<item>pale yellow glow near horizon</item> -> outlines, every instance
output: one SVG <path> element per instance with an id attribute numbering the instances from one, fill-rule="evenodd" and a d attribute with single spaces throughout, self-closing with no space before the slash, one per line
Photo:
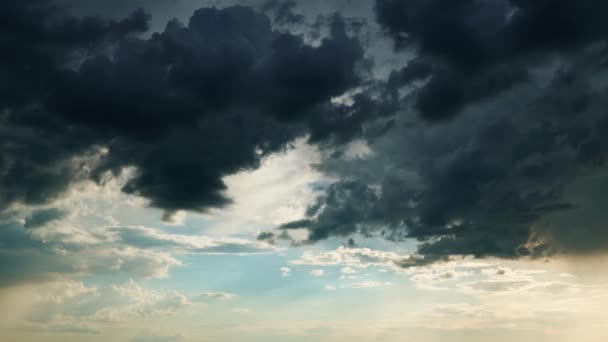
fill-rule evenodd
<path id="1" fill-rule="evenodd" d="M 608 256 L 551 259 L 547 261 L 507 261 L 498 259 L 478 260 L 432 266 L 403 274 L 402 282 L 384 284 L 381 288 L 359 289 L 346 299 L 340 295 L 350 280 L 336 280 L 338 287 L 317 297 L 291 298 L 287 306 L 268 306 L 265 311 L 239 309 L 239 300 L 247 302 L 249 298 L 233 298 L 235 305 L 229 309 L 191 303 L 175 311 L 142 315 L 138 312 L 149 307 L 147 301 L 158 297 L 159 293 L 136 285 L 129 292 L 133 303 L 102 319 L 107 313 L 97 313 L 96 319 L 79 321 L 62 317 L 62 305 L 71 308 L 78 305 L 78 294 L 101 295 L 98 288 L 82 285 L 78 282 L 58 279 L 33 285 L 23 285 L 0 289 L 0 305 L 11 310 L 3 310 L 0 323 L 6 341 L 106 341 L 109 337 L 117 341 L 128 341 L 142 331 L 156 331 L 159 335 L 177 336 L 184 341 L 252 341 L 289 339 L 299 341 L 310 340 L 311 336 L 320 341 L 480 341 L 535 341 L 540 337 L 559 342 L 583 341 L 602 342 L 608 338 L 608 276 L 603 271 L 608 264 Z M 28 326 L 26 320 L 36 313 L 43 301 L 47 303 L 43 310 L 57 310 L 45 331 Z M 441 275 L 459 268 L 469 268 L 482 277 L 466 275 L 453 281 L 443 282 Z M 98 333 L 86 334 L 67 331 L 60 332 L 62 320 L 66 327 L 94 328 Z M 367 276 L 369 269 L 358 267 L 356 276 Z M 296 271 L 298 266 L 289 266 Z"/>

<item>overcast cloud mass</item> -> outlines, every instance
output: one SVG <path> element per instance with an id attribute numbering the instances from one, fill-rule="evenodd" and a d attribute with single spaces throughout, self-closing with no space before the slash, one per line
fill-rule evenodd
<path id="1" fill-rule="evenodd" d="M 608 212 L 608 2 L 601 0 L 226 0 L 73 0 L 3 0 L 0 4 L 0 302 L 0 325 L 8 341 L 348 341 L 510 341 L 514 340 L 605 341 L 608 297 Z"/>

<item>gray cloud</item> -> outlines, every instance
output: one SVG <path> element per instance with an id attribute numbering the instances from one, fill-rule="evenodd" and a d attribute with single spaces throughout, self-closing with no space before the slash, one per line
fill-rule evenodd
<path id="1" fill-rule="evenodd" d="M 54 221 L 59 220 L 66 216 L 67 213 L 65 211 L 54 208 L 45 209 L 34 211 L 30 216 L 25 219 L 24 228 L 35 228 L 43 226 L 50 222 Z"/>
<path id="2" fill-rule="evenodd" d="M 467 105 L 488 99 L 526 80 L 530 64 L 537 64 L 539 60 L 559 54 L 574 52 L 589 45 L 603 41 L 608 33 L 608 26 L 603 18 L 608 12 L 608 7 L 603 1 L 585 0 L 574 3 L 566 0 L 552 1 L 503 0 L 481 1 L 474 0 L 456 1 L 433 0 L 429 1 L 409 0 L 404 1 L 386 0 L 376 0 L 376 10 L 378 21 L 383 28 L 394 40 L 397 48 L 415 49 L 416 55 L 415 60 L 399 72 L 393 74 L 393 79 L 398 86 L 409 85 L 415 79 L 430 78 L 419 90 L 414 104 L 424 119 L 433 121 L 451 118 L 463 110 Z"/>
<path id="3" fill-rule="evenodd" d="M 148 15 L 140 10 L 123 20 L 75 16 L 54 6 L 53 0 L 33 1 L 6 1 L 3 10 L 5 31 L 12 34 L 2 36 L 3 44 L 14 47 L 3 58 L 3 65 L 12 65 L 0 71 L 7 89 L 0 101 L 0 127 L 8 139 L 0 157 L 0 183 L 5 189 L 0 198 L 0 206 L 4 208 L 17 204 L 43 204 L 55 199 L 76 180 L 91 178 L 100 181 L 106 172 L 119 173 L 124 167 L 136 167 L 137 173 L 123 188 L 124 192 L 146 197 L 152 206 L 171 212 L 182 210 L 200 211 L 229 204 L 222 178 L 242 170 L 257 168 L 264 157 L 287 148 L 294 139 L 311 131 L 316 141 L 327 140 L 336 131 L 346 131 L 336 122 L 353 124 L 348 130 L 355 130 L 368 119 L 359 115 L 350 119 L 352 113 L 329 100 L 359 85 L 364 58 L 360 42 L 348 34 L 344 19 L 337 14 L 325 21 L 329 33 L 313 47 L 299 35 L 274 30 L 268 17 L 247 7 L 205 8 L 195 11 L 186 25 L 173 19 L 163 31 L 144 38 L 134 35 L 146 31 Z M 91 155 L 92 161 L 82 162 L 82 155 Z"/>
<path id="4" fill-rule="evenodd" d="M 324 195 L 311 205 L 303 220 L 284 224 L 281 228 L 308 227 L 311 241 L 356 233 L 380 235 L 393 240 L 414 239 L 419 241 L 418 253 L 425 256 L 425 260 L 442 260 L 451 255 L 497 256 L 506 258 L 547 256 L 556 253 L 587 253 L 604 252 L 608 246 L 602 223 L 606 220 L 605 213 L 597 207 L 602 195 L 590 189 L 605 189 L 606 179 L 605 159 L 608 147 L 602 133 L 607 119 L 605 107 L 607 73 L 603 66 L 603 49 L 591 45 L 577 54 L 556 59 L 557 67 L 542 65 L 535 67 L 528 80 L 476 104 L 469 103 L 461 115 L 452 120 L 436 123 L 416 116 L 415 98 L 405 98 L 403 112 L 398 115 L 396 127 L 380 139 L 370 142 L 372 155 L 363 159 L 333 158 L 318 164 L 318 169 L 344 180 L 328 187 Z M 435 101 L 441 102 L 445 97 L 436 97 Z"/>

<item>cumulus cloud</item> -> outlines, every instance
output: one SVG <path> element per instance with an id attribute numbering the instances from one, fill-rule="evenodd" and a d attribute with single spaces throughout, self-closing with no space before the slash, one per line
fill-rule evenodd
<path id="1" fill-rule="evenodd" d="M 82 169 L 74 157 L 86 153 L 96 141 L 95 135 L 88 134 L 87 129 L 71 134 L 68 125 L 62 124 L 59 118 L 50 116 L 42 103 L 47 95 L 47 85 L 58 82 L 62 72 L 73 62 L 93 51 L 102 49 L 130 36 L 147 30 L 148 15 L 140 9 L 122 20 L 109 20 L 96 16 L 77 17 L 69 14 L 64 7 L 52 0 L 36 1 L 4 1 L 0 8 L 2 15 L 2 31 L 9 33 L 0 38 L 3 45 L 9 47 L 2 57 L 0 72 L 2 79 L 0 102 L 1 117 L 0 128 L 4 143 L 0 156 L 0 184 L 4 190 L 0 196 L 0 208 L 4 209 L 14 203 L 39 204 L 51 200 L 64 190 L 72 180 L 80 178 Z"/>
<path id="2" fill-rule="evenodd" d="M 325 273 L 326 272 L 322 269 L 316 269 L 311 271 L 310 270 L 310 274 L 316 277 L 320 277 L 324 275 Z"/>
<path id="3" fill-rule="evenodd" d="M 379 23 L 396 44 L 397 50 L 412 58 L 404 69 L 395 71 L 388 80 L 402 109 L 394 118 L 392 130 L 367 144 L 373 153 L 354 160 L 342 157 L 328 158 L 317 165 L 319 170 L 339 179 L 311 204 L 302 218 L 282 225 L 280 229 L 304 228 L 310 231 L 310 242 L 358 233 L 368 236 L 380 236 L 396 241 L 410 239 L 419 242 L 418 254 L 430 261 L 441 261 L 453 255 L 515 258 L 546 257 L 558 254 L 579 254 L 604 252 L 608 245 L 604 229 L 605 213 L 596 206 L 604 197 L 591 189 L 605 189 L 607 183 L 605 162 L 608 146 L 601 132 L 608 121 L 605 111 L 608 73 L 606 68 L 605 23 L 600 19 L 608 10 L 605 4 L 593 0 L 574 3 L 566 1 L 532 3 L 528 1 L 405 1 L 377 0 L 376 11 Z"/>
<path id="4" fill-rule="evenodd" d="M 283 277 L 287 277 L 291 275 L 291 269 L 287 267 L 281 267 L 280 270 L 281 274 Z"/>
<path id="5" fill-rule="evenodd" d="M 10 1 L 2 4 L 4 30 L 12 34 L 3 36 L 3 43 L 13 47 L 3 58 L 3 65 L 13 65 L 0 70 L 7 88 L 0 101 L 3 113 L 0 128 L 10 143 L 3 149 L 0 173 L 4 191 L 0 201 L 2 208 L 21 203 L 32 204 L 46 203 L 64 192 L 74 180 L 91 178 L 101 182 L 104 172 L 118 174 L 124 167 L 135 167 L 137 171 L 122 189 L 126 193 L 140 195 L 149 200 L 149 204 L 167 211 L 166 218 L 181 210 L 203 211 L 212 207 L 222 207 L 231 202 L 225 195 L 226 186 L 222 178 L 242 170 L 258 168 L 263 157 L 284 149 L 296 138 L 310 131 L 320 141 L 331 135 L 333 122 L 324 122 L 325 118 L 347 122 L 353 111 L 331 103 L 331 98 L 359 85 L 358 69 L 364 58 L 361 44 L 347 33 L 343 19 L 337 15 L 327 22 L 329 33 L 314 47 L 298 35 L 274 30 L 268 17 L 248 7 L 204 8 L 195 11 L 186 25 L 173 19 L 164 30 L 146 37 L 136 35 L 147 30 L 148 15 L 140 10 L 123 20 L 106 20 L 99 17 L 76 17 L 51 0 L 35 1 Z M 101 147 L 107 152 L 92 165 L 84 165 L 77 159 Z M 366 120 L 357 116 L 355 126 Z"/>
<path id="6" fill-rule="evenodd" d="M 351 267 L 343 267 L 340 271 L 341 274 L 356 274 L 357 272 L 356 270 Z"/>
<path id="7" fill-rule="evenodd" d="M 413 257 L 406 255 L 402 255 L 392 252 L 379 250 L 375 250 L 368 248 L 349 248 L 344 246 L 340 246 L 334 250 L 316 253 L 311 251 L 304 251 L 298 259 L 290 261 L 290 264 L 295 265 L 324 266 L 322 267 L 337 266 L 342 266 L 342 270 L 353 273 L 356 268 L 381 267 L 392 268 L 390 269 L 399 268 L 397 264 Z"/>
<path id="8" fill-rule="evenodd" d="M 12 243 L 1 246 L 0 265 L 5 275 L 1 280 L 1 285 L 10 285 L 25 282 L 37 281 L 64 276 L 70 276 L 91 274 L 120 273 L 135 277 L 152 278 L 162 278 L 168 275 L 170 268 L 182 265 L 180 261 L 168 252 L 148 250 L 127 245 L 116 244 L 103 238 L 99 238 L 85 232 L 72 230 L 67 232 L 25 232 L 22 227 L 15 225 L 3 225 L 2 234 Z M 63 239 L 61 234 L 68 234 L 73 232 L 84 240 Z"/>

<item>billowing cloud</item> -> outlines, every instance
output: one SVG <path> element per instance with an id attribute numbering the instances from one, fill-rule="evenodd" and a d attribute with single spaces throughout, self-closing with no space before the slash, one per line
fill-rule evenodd
<path id="1" fill-rule="evenodd" d="M 322 269 L 316 269 L 311 271 L 310 272 L 310 273 L 312 276 L 319 277 L 323 276 L 325 273 L 326 272 Z"/>
<path id="2" fill-rule="evenodd" d="M 67 13 L 63 7 L 52 1 L 11 1 L 3 1 L 0 7 L 3 34 L 0 41 L 6 49 L 1 58 L 0 76 L 2 80 L 0 100 L 0 130 L 3 140 L 0 156 L 0 184 L 3 190 L 0 196 L 0 208 L 4 209 L 13 203 L 39 204 L 51 200 L 64 190 L 72 180 L 80 178 L 80 166 L 74 156 L 86 154 L 96 142 L 98 136 L 83 128 L 74 133 L 73 127 L 57 117 L 49 114 L 43 103 L 48 96 L 49 85 L 58 83 L 63 70 L 67 70 L 90 52 L 99 51 L 127 37 L 147 30 L 147 14 L 140 10 L 121 20 L 107 20 L 96 16 L 76 17 Z"/>
<path id="3" fill-rule="evenodd" d="M 351 274 L 356 274 L 357 272 L 356 270 L 351 267 L 346 266 L 348 267 L 343 267 L 340 271 L 340 273 L 344 275 Z"/>
<path id="4" fill-rule="evenodd" d="M 397 263 L 409 260 L 411 256 L 398 254 L 393 252 L 377 250 L 373 250 L 369 248 L 351 248 L 340 246 L 334 250 L 323 252 L 304 251 L 299 258 L 291 261 L 290 264 L 295 265 L 318 266 L 325 267 L 338 266 L 342 266 L 343 273 L 356 273 L 355 268 L 382 267 L 395 267 Z"/>
<path id="5" fill-rule="evenodd" d="M 172 20 L 163 31 L 144 38 L 133 34 L 146 31 L 147 14 L 140 10 L 122 21 L 105 20 L 97 17 L 74 17 L 51 1 L 11 1 L 2 4 L 5 29 L 4 44 L 12 47 L 4 57 L 0 74 L 8 90 L 0 100 L 1 113 L 0 128 L 8 140 L 2 151 L 0 174 L 4 190 L 0 202 L 3 208 L 19 203 L 36 204 L 48 202 L 64 191 L 74 180 L 91 178 L 102 182 L 104 172 L 120 173 L 125 167 L 135 167 L 137 171 L 121 190 L 148 198 L 151 205 L 168 211 L 166 217 L 179 210 L 201 211 L 230 203 L 222 177 L 244 170 L 257 168 L 264 157 L 286 148 L 293 139 L 311 131 L 318 141 L 331 134 L 330 122 L 318 120 L 348 120 L 353 111 L 332 103 L 331 99 L 360 84 L 358 71 L 363 65 L 363 51 L 357 39 L 349 37 L 340 15 L 328 21 L 329 33 L 313 47 L 298 35 L 273 30 L 269 18 L 247 7 L 237 6 L 223 9 L 203 8 L 194 13 L 187 24 Z M 81 159 L 84 155 L 95 155 L 88 164 Z M 362 117 L 353 118 L 360 125 Z"/>
<path id="6" fill-rule="evenodd" d="M 566 0 L 547 2 L 508 0 L 479 1 L 473 0 L 454 2 L 439 0 L 426 1 L 410 0 L 403 1 L 387 0 L 377 0 L 376 7 L 378 22 L 394 39 L 399 48 L 415 48 L 418 56 L 406 67 L 392 76 L 393 81 L 402 86 L 417 80 L 431 78 L 417 93 L 416 107 L 426 120 L 439 120 L 452 117 L 462 111 L 469 103 L 491 98 L 500 93 L 527 79 L 529 68 L 539 56 L 548 57 L 577 50 L 602 41 L 608 33 L 608 26 L 602 18 L 608 13 L 608 6 L 601 1 L 591 0 L 580 1 L 575 4 Z"/>
<path id="7" fill-rule="evenodd" d="M 603 196 L 591 189 L 605 189 L 607 183 L 605 164 L 608 145 L 602 134 L 608 120 L 605 112 L 608 74 L 606 67 L 606 24 L 601 18 L 608 10 L 605 4 L 595 1 L 570 2 L 486 1 L 379 1 L 375 3 L 379 23 L 397 44 L 397 48 L 413 58 L 403 70 L 395 71 L 388 81 L 402 107 L 391 130 L 368 144 L 372 153 L 352 160 L 338 155 L 317 164 L 318 169 L 340 180 L 327 188 L 301 219 L 281 225 L 279 229 L 307 228 L 310 232 L 309 242 L 358 233 L 368 236 L 382 236 L 394 241 L 411 239 L 419 242 L 418 253 L 428 261 L 445 259 L 452 255 L 515 257 L 544 257 L 556 254 L 605 252 L 608 244 L 603 226 L 607 216 L 594 204 L 603 201 Z"/>

